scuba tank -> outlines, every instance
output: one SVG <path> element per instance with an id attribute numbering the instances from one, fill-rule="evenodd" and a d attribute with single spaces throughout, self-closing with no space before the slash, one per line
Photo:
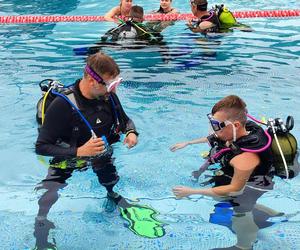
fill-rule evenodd
<path id="1" fill-rule="evenodd" d="M 273 163 L 275 170 L 276 175 L 282 178 L 292 178 L 298 174 L 299 170 L 297 167 L 297 147 L 298 147 L 296 138 L 290 133 L 294 126 L 294 120 L 292 116 L 288 116 L 285 125 L 282 119 L 278 118 L 274 119 L 268 119 L 269 132 L 272 136 L 273 140 L 272 141 L 271 147 L 273 155 Z"/>
<path id="2" fill-rule="evenodd" d="M 217 15 L 220 23 L 221 28 L 229 28 L 234 26 L 238 23 L 237 22 L 234 16 L 230 10 L 222 4 L 220 5 L 215 5 L 215 7 L 213 9 Z"/>

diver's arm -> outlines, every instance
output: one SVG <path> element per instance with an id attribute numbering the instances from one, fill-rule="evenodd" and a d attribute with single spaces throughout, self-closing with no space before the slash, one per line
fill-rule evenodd
<path id="1" fill-rule="evenodd" d="M 212 28 L 216 26 L 215 24 L 209 21 L 204 21 L 200 23 L 198 27 L 200 27 L 198 28 L 204 32 L 208 29 Z"/>
<path id="2" fill-rule="evenodd" d="M 206 33 L 207 30 L 216 26 L 216 25 L 211 22 L 207 21 L 204 21 L 202 22 L 196 27 L 193 26 L 188 24 L 187 26 L 188 26 L 190 30 L 194 33 Z"/>
<path id="3" fill-rule="evenodd" d="M 259 157 L 253 153 L 249 153 L 245 152 L 233 158 L 230 163 L 234 168 L 234 174 L 230 184 L 206 189 L 195 189 L 183 186 L 178 186 L 173 188 L 173 191 L 176 197 L 185 197 L 191 195 L 196 195 L 194 194 L 209 196 L 217 197 L 228 196 L 241 195 L 245 187 L 247 181 L 255 168 L 259 163 Z"/>
<path id="4" fill-rule="evenodd" d="M 51 104 L 47 110 L 45 117 L 44 123 L 40 129 L 38 137 L 35 145 L 35 149 L 36 153 L 40 155 L 51 156 L 57 156 L 72 157 L 76 156 L 76 147 L 68 147 L 61 145 L 63 144 L 58 145 L 57 143 L 59 139 L 67 133 L 71 134 L 72 130 L 69 125 L 72 119 L 72 111 L 70 105 L 66 101 L 59 97 L 57 97 Z"/>
<path id="5" fill-rule="evenodd" d="M 136 128 L 134 122 L 128 117 L 123 108 L 116 94 L 114 93 L 112 93 L 113 97 L 116 107 L 117 111 L 119 115 L 120 123 L 124 125 L 121 126 L 121 131 L 125 134 L 125 138 L 123 142 L 124 145 L 127 145 L 128 148 L 131 148 L 135 146 L 138 142 L 138 137 L 139 133 L 136 130 Z"/>
<path id="6" fill-rule="evenodd" d="M 104 19 L 107 21 L 116 22 L 114 23 L 119 23 L 119 21 L 116 17 L 120 11 L 120 6 L 115 6 L 117 7 L 112 8 L 110 11 L 105 14 Z"/>
<path id="7" fill-rule="evenodd" d="M 195 189 L 183 186 L 177 186 L 173 188 L 173 192 L 175 196 L 179 198 L 188 196 L 193 195 L 202 195 L 216 197 L 220 197 L 233 195 L 237 195 L 241 194 L 243 190 L 246 183 L 246 179 L 240 179 L 237 181 L 232 182 L 228 185 L 221 186 L 212 188 L 202 189 Z M 240 175 L 239 178 L 241 177 Z"/>
<path id="8" fill-rule="evenodd" d="M 131 133 L 138 135 L 134 122 L 128 117 L 124 110 L 118 97 L 115 93 L 112 93 L 112 97 L 114 101 L 116 107 L 115 107 L 119 115 L 120 122 L 125 125 L 121 127 L 121 132 L 127 135 Z"/>
<path id="9" fill-rule="evenodd" d="M 205 33 L 205 30 L 200 29 L 200 27 L 199 26 L 195 27 L 191 25 L 187 24 L 188 28 L 194 33 Z"/>
<path id="10" fill-rule="evenodd" d="M 170 149 L 173 152 L 179 149 L 181 149 L 189 145 L 195 144 L 204 143 L 208 142 L 206 137 L 201 137 L 203 138 L 200 138 L 193 140 L 185 142 L 176 143 L 176 144 L 171 146 Z"/>

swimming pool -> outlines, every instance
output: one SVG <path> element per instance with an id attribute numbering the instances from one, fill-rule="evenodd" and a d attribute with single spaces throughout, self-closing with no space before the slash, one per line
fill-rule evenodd
<path id="1" fill-rule="evenodd" d="M 170 190 L 176 184 L 198 186 L 189 179 L 189 174 L 203 162 L 199 152 L 207 150 L 207 145 L 191 146 L 175 153 L 169 151 L 169 146 L 176 142 L 205 135 L 208 129 L 206 115 L 214 103 L 227 94 L 238 94 L 247 102 L 249 111 L 254 116 L 279 117 L 294 116 L 296 125 L 292 133 L 299 139 L 300 110 L 299 61 L 300 28 L 299 19 L 254 19 L 240 20 L 256 29 L 251 33 L 235 32 L 223 37 L 204 39 L 199 35 L 192 35 L 186 30 L 183 22 L 178 22 L 163 32 L 168 48 L 155 47 L 139 50 L 104 49 L 119 63 L 125 83 L 119 87 L 119 95 L 128 114 L 133 118 L 140 132 L 139 145 L 130 151 L 120 145 L 115 145 L 116 163 L 121 179 L 117 186 L 118 191 L 132 202 L 150 206 L 160 212 L 159 219 L 165 223 L 165 236 L 155 239 L 142 238 L 134 234 L 126 227 L 127 223 L 119 215 L 118 211 L 111 213 L 104 212 L 102 206 L 106 193 L 91 170 L 75 173 L 64 190 L 60 191 L 60 198 L 51 210 L 48 219 L 56 226 L 50 230 L 48 241 L 53 243 L 54 238 L 58 249 L 205 249 L 230 247 L 236 243 L 236 235 L 226 227 L 208 222 L 216 201 L 201 197 L 191 199 L 175 200 Z M 1 132 L 0 155 L 2 161 L 0 187 L 0 235 L 1 249 L 29 249 L 35 246 L 34 221 L 38 207 L 37 201 L 41 193 L 34 191 L 35 185 L 45 177 L 47 169 L 34 155 L 34 145 L 37 133 L 35 118 L 35 105 L 41 94 L 37 83 L 45 78 L 56 78 L 69 85 L 80 76 L 84 62 L 84 56 L 75 56 L 72 49 L 92 45 L 107 30 L 114 25 L 107 23 L 60 23 L 54 24 L 0 26 L 1 77 L 0 94 Z M 282 217 L 266 228 L 259 230 L 254 249 L 300 249 L 299 225 L 300 191 L 299 176 L 288 181 L 275 178 L 275 188 L 259 199 L 257 203 L 292 216 L 287 221 Z M 34 4 L 38 14 L 103 15 L 111 6 L 96 0 L 68 1 L 69 5 L 58 7 L 57 1 L 39 6 L 37 1 L 0 1 L 2 15 L 29 14 Z M 223 1 L 234 10 L 257 9 L 300 9 L 299 1 L 291 1 L 283 6 L 277 1 Z M 134 1 L 144 7 L 146 12 L 158 8 L 153 2 Z M 189 6 L 175 0 L 173 5 L 185 13 L 189 11 Z M 163 58 L 166 53 L 174 58 Z M 119 1 L 114 0 L 112 6 Z"/>

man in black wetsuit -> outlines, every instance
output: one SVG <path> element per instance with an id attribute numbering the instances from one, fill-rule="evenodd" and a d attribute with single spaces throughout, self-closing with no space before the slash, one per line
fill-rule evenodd
<path id="1" fill-rule="evenodd" d="M 137 133 L 133 121 L 126 115 L 116 94 L 114 84 L 120 80 L 119 75 L 120 71 L 118 66 L 112 58 L 102 53 L 97 53 L 88 57 L 84 72 L 83 78 L 76 81 L 71 90 L 73 98 L 68 98 L 78 107 L 79 111 L 78 113 L 67 100 L 59 96 L 54 99 L 46 111 L 44 122 L 40 129 L 36 144 L 36 153 L 40 155 L 53 156 L 47 177 L 40 184 L 37 189 L 46 189 L 46 191 L 39 200 L 39 209 L 36 224 L 37 221 L 46 220 L 48 212 L 52 206 L 58 199 L 58 190 L 67 186 L 66 180 L 71 176 L 73 171 L 77 169 L 81 169 L 89 163 L 98 177 L 99 183 L 105 187 L 107 191 L 107 197 L 114 201 L 119 195 L 113 191 L 114 185 L 118 182 L 119 178 L 111 157 L 112 155 L 112 149 L 110 145 L 118 141 L 120 132 L 126 134 L 124 142 L 130 148 L 137 144 Z M 80 111 L 84 118 L 79 115 Z M 38 234 L 37 229 L 34 234 Z"/>

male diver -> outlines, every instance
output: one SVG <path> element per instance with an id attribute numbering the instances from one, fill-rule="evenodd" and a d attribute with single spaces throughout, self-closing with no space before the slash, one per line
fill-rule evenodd
<path id="1" fill-rule="evenodd" d="M 198 19 L 194 20 L 190 20 L 187 25 L 190 30 L 195 33 L 201 33 L 205 34 L 210 33 L 222 33 L 230 31 L 234 28 L 234 29 L 238 29 L 242 31 L 253 31 L 250 27 L 243 24 L 237 22 L 233 15 L 227 8 L 222 5 L 216 5 L 213 9 L 209 10 L 207 8 L 208 3 L 207 0 L 190 0 L 192 14 Z"/>
<path id="2" fill-rule="evenodd" d="M 220 163 L 220 168 L 215 170 L 213 178 L 204 184 L 213 184 L 213 187 L 196 189 L 183 186 L 177 186 L 172 189 L 175 196 L 180 198 L 192 195 L 203 195 L 213 197 L 222 202 L 215 205 L 215 213 L 211 215 L 210 222 L 228 226 L 237 234 L 237 244 L 232 249 L 251 249 L 252 245 L 255 241 L 257 233 L 259 228 L 263 228 L 272 225 L 266 220 L 270 217 L 281 216 L 282 214 L 256 203 L 259 197 L 269 190 L 273 189 L 273 180 L 274 173 L 278 174 L 281 171 L 274 171 L 274 163 L 273 159 L 276 154 L 275 149 L 277 145 L 272 143 L 272 139 L 269 131 L 265 131 L 258 125 L 251 121 L 247 120 L 248 115 L 245 102 L 237 96 L 232 95 L 224 98 L 215 104 L 208 118 L 212 131 L 212 135 L 187 142 L 178 143 L 171 147 L 171 151 L 175 151 L 188 145 L 198 143 L 209 142 L 211 149 L 207 161 L 199 169 L 191 174 L 197 179 L 211 164 Z M 282 130 L 286 130 L 284 136 L 282 133 L 281 142 L 288 141 L 283 149 L 284 154 L 290 158 L 289 163 L 295 160 L 296 154 L 297 143 L 287 131 L 293 127 L 286 128 L 282 125 Z M 291 173 L 288 169 L 287 176 Z M 278 129 L 278 134 L 281 129 Z"/>
<path id="3" fill-rule="evenodd" d="M 36 218 L 36 230 L 35 235 L 39 235 L 38 229 L 37 225 L 47 223 L 47 216 L 50 209 L 58 199 L 58 190 L 67 186 L 67 180 L 75 170 L 81 170 L 90 164 L 97 177 L 100 184 L 106 188 L 109 210 L 120 196 L 113 189 L 119 179 L 118 174 L 112 160 L 113 151 L 111 145 L 119 141 L 121 133 L 125 134 L 124 144 L 129 148 L 134 147 L 137 143 L 137 138 L 138 134 L 132 120 L 128 117 L 123 109 L 116 93 L 116 87 L 121 81 L 119 68 L 115 61 L 107 55 L 102 53 L 97 53 L 88 57 L 84 70 L 83 78 L 76 81 L 74 85 L 69 89 L 68 93 L 62 94 L 50 89 L 52 94 L 57 95 L 51 103 L 42 118 L 42 125 L 39 130 L 39 134 L 36 143 L 36 153 L 40 155 L 49 156 L 53 157 L 51 161 L 47 176 L 36 189 L 46 189 L 45 193 L 41 196 L 38 202 L 39 206 L 38 214 Z"/>
<path id="4" fill-rule="evenodd" d="M 114 28 L 110 30 L 103 36 L 101 38 L 102 41 L 121 41 L 133 39 L 136 41 L 147 41 L 150 43 L 156 43 L 162 40 L 160 33 L 155 31 L 143 24 L 144 18 L 144 11 L 142 7 L 136 5 L 131 8 L 128 19 L 127 21 L 120 20 L 121 24 Z"/>

